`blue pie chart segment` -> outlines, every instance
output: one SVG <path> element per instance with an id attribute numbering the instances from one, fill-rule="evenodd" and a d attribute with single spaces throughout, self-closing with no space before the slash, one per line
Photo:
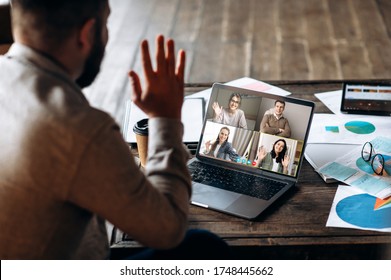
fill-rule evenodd
<path id="1" fill-rule="evenodd" d="M 364 121 L 351 121 L 346 123 L 345 124 L 345 128 L 349 131 L 356 134 L 368 134 L 372 133 L 376 130 L 375 126 L 371 123 Z"/>
<path id="2" fill-rule="evenodd" d="M 391 228 L 391 208 L 389 207 L 381 208 L 377 210 L 374 210 L 374 206 L 377 198 L 367 194 L 359 194 L 344 198 L 337 204 L 336 209 L 337 215 L 344 221 L 351 224 L 362 228 L 383 229 L 387 228 Z"/>

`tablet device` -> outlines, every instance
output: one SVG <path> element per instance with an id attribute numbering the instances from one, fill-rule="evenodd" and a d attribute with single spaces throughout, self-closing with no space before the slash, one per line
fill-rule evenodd
<path id="1" fill-rule="evenodd" d="M 378 115 L 391 116 L 391 82 L 385 83 L 366 83 L 352 82 L 344 83 L 342 97 L 341 108 L 341 112 L 345 113 L 354 114 L 374 115 Z"/>

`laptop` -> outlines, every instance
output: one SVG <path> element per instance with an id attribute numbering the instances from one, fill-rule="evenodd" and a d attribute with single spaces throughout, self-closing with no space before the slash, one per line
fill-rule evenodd
<path id="1" fill-rule="evenodd" d="M 192 177 L 193 192 L 191 199 L 191 204 L 248 219 L 254 219 L 297 183 L 301 165 L 304 158 L 304 152 L 314 109 L 313 102 L 246 89 L 215 83 L 212 88 L 211 94 L 207 108 L 196 154 L 187 164 Z M 282 115 L 289 121 L 291 133 L 288 137 L 261 132 L 261 123 L 263 118 L 274 106 L 277 99 L 285 102 L 285 108 Z M 245 127 L 241 121 L 242 128 L 236 123 L 222 123 L 214 118 L 214 103 L 224 108 L 228 107 L 233 93 L 239 94 L 240 103 L 238 108 L 243 111 L 245 119 Z M 281 156 L 285 153 L 285 168 L 281 163 Z M 278 150 L 277 146 L 286 147 Z M 275 150 L 273 158 L 271 150 Z M 234 100 L 238 101 L 237 94 Z"/>

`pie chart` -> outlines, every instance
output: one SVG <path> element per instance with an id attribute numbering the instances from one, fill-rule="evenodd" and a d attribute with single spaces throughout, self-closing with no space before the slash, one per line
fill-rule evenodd
<path id="1" fill-rule="evenodd" d="M 375 126 L 371 123 L 364 121 L 351 121 L 346 123 L 345 124 L 345 128 L 349 131 L 356 134 L 368 134 L 372 133 L 376 130 Z"/>
<path id="2" fill-rule="evenodd" d="M 382 229 L 391 227 L 391 207 L 384 207 L 374 211 L 374 206 L 376 202 L 376 197 L 366 194 L 359 194 L 344 198 L 337 204 L 336 209 L 337 215 L 344 221 L 353 225 L 364 228 Z"/>

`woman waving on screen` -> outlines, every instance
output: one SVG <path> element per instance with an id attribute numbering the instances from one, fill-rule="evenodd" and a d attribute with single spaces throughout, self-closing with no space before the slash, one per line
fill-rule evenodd
<path id="1" fill-rule="evenodd" d="M 263 145 L 258 149 L 258 153 L 256 161 L 256 166 L 273 171 L 286 174 L 288 173 L 288 168 L 290 161 L 290 156 L 286 155 L 287 149 L 287 145 L 285 139 L 278 139 L 273 145 L 273 149 L 268 153 Z"/>

